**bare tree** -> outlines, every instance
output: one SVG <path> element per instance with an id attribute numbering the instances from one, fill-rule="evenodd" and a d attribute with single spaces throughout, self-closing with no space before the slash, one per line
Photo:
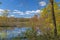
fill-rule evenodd
<path id="1" fill-rule="evenodd" d="M 9 10 L 8 12 L 8 10 L 4 10 L 2 16 L 7 17 L 8 15 Z"/>

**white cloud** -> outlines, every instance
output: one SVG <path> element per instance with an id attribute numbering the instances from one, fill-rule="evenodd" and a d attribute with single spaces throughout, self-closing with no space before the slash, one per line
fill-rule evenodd
<path id="1" fill-rule="evenodd" d="M 14 17 L 14 15 L 9 15 L 12 17 Z"/>
<path id="2" fill-rule="evenodd" d="M 46 2 L 42 1 L 38 3 L 40 4 L 38 5 L 42 6 L 46 6 Z"/>
<path id="3" fill-rule="evenodd" d="M 0 13 L 1 13 L 5 10 L 2 9 L 0 9 Z"/>
<path id="4" fill-rule="evenodd" d="M 41 13 L 43 11 L 41 10 L 36 10 L 36 13 Z"/>
<path id="5" fill-rule="evenodd" d="M 5 11 L 2 9 L 0 9 L 0 11 Z"/>
<path id="6" fill-rule="evenodd" d="M 12 12 L 20 15 L 24 15 L 24 12 L 22 12 L 18 10 L 15 10 Z"/>
<path id="7" fill-rule="evenodd" d="M 31 11 L 26 11 L 25 14 L 31 14 Z"/>
<path id="8" fill-rule="evenodd" d="M 13 13 L 23 14 L 24 13 L 18 10 L 14 10 Z"/>
<path id="9" fill-rule="evenodd" d="M 0 9 L 0 13 L 3 13 L 5 10 L 4 9 Z M 6 10 L 9 12 L 10 12 L 10 10 Z"/>
<path id="10" fill-rule="evenodd" d="M 30 14 L 35 13 L 33 14 L 40 13 L 41 13 L 42 10 L 37 10 L 35 11 L 26 11 L 25 14 Z"/>
<path id="11" fill-rule="evenodd" d="M 9 12 L 12 10 L 7 10 Z"/>
<path id="12" fill-rule="evenodd" d="M 7 17 L 15 17 L 15 15 L 10 15 Z"/>
<path id="13" fill-rule="evenodd" d="M 15 12 L 20 11 L 18 10 L 12 10 Z"/>
<path id="14" fill-rule="evenodd" d="M 40 13 L 40 10 L 36 10 L 36 13 Z"/>
<path id="15" fill-rule="evenodd" d="M 16 11 L 18 12 L 12 12 L 15 13 L 19 13 L 19 14 L 24 12 Z"/>
<path id="16" fill-rule="evenodd" d="M 10 17 L 17 17 L 14 15 L 18 14 L 19 15 L 23 15 L 23 16 L 27 14 L 27 15 L 34 14 L 39 14 L 43 11 L 41 10 L 37 10 L 27 11 L 23 12 L 19 10 L 12 10 L 14 11 L 9 10 L 7 11 L 11 12 L 11 14 L 7 16 Z M 4 9 L 0 9 L 0 15 L 1 17 L 1 13 L 5 10 Z M 15 14 L 12 14 L 13 13 Z M 27 16 L 27 18 L 28 18 L 28 17 Z"/>
<path id="17" fill-rule="evenodd" d="M 20 13 L 19 15 L 24 15 L 24 13 Z"/>
<path id="18" fill-rule="evenodd" d="M 22 15 L 28 14 L 26 15 L 33 14 L 41 13 L 41 10 L 37 10 L 27 11 L 23 12 L 18 10 L 13 10 L 12 14 L 13 13 L 17 14 Z"/>

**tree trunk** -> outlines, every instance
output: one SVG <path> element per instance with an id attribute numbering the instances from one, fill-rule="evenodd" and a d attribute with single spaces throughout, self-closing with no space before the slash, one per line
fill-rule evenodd
<path id="1" fill-rule="evenodd" d="M 54 27 L 54 36 L 56 37 L 57 36 L 57 32 L 56 21 L 54 10 L 54 0 L 50 0 L 51 4 L 52 9 L 51 7 L 53 19 Z"/>

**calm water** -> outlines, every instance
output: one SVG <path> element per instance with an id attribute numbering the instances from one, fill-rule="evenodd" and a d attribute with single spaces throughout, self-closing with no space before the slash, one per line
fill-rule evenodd
<path id="1" fill-rule="evenodd" d="M 14 38 L 19 36 L 22 37 L 24 36 L 24 32 L 25 32 L 29 29 L 30 31 L 31 28 L 26 27 L 20 28 L 16 27 L 12 30 L 4 30 L 0 32 L 0 40 L 2 40 L 2 38 L 6 38 L 7 40 L 11 40 L 11 38 Z M 28 40 L 26 39 L 21 39 L 24 40 Z"/>

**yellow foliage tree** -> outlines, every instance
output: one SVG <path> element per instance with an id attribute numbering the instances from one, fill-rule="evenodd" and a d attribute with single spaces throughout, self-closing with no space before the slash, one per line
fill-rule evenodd
<path id="1" fill-rule="evenodd" d="M 53 30 L 54 26 L 53 25 L 52 13 L 50 12 L 52 11 L 51 8 L 51 4 L 49 4 L 46 6 L 47 7 L 43 9 L 43 11 L 40 16 L 40 29 L 44 31 L 46 31 L 44 32 L 51 30 L 49 31 Z M 57 3 L 54 3 L 54 8 L 56 20 L 57 25 L 57 29 L 60 24 L 60 18 L 59 20 L 60 16 L 60 11 L 59 7 Z"/>

